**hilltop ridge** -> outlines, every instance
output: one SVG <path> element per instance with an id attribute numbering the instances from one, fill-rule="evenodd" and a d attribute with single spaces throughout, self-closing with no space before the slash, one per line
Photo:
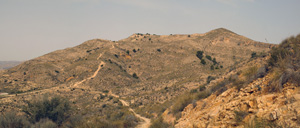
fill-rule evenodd
<path id="1" fill-rule="evenodd" d="M 89 40 L 80 45 L 62 50 L 55 51 L 28 61 L 10 69 L 0 72 L 0 92 L 7 94 L 2 95 L 0 101 L 0 111 L 4 112 L 15 111 L 22 113 L 22 107 L 35 97 L 47 95 L 52 96 L 61 96 L 73 103 L 72 106 L 76 113 L 71 113 L 72 116 L 78 115 L 82 116 L 84 120 L 96 121 L 100 117 L 109 122 L 117 123 L 119 119 L 123 122 L 125 117 L 130 115 L 135 117 L 135 114 L 129 111 L 128 106 L 144 117 L 151 118 L 155 118 L 160 112 L 151 110 L 158 106 L 171 101 L 176 97 L 207 82 L 208 77 L 221 78 L 223 75 L 231 71 L 237 66 L 247 62 L 253 57 L 254 53 L 258 56 L 264 56 L 275 45 L 253 41 L 253 40 L 240 36 L 226 29 L 221 28 L 204 34 L 176 35 L 167 35 L 135 34 L 125 39 L 117 41 L 113 41 L 98 39 Z M 129 106 L 122 105 L 121 100 L 128 102 Z M 125 115 L 113 118 L 113 114 L 117 115 L 121 113 Z M 135 125 L 143 120 L 133 120 Z M 72 120 L 68 119 L 66 123 Z"/>

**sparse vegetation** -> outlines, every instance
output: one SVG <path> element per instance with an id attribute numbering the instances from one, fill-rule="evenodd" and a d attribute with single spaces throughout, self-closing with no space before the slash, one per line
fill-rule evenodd
<path id="1" fill-rule="evenodd" d="M 139 78 L 136 73 L 132 73 L 134 74 L 132 76 L 137 79 Z"/>
<path id="2" fill-rule="evenodd" d="M 291 37 L 283 41 L 279 46 L 272 49 L 271 52 L 271 56 L 269 60 L 268 61 L 268 65 L 272 67 L 271 72 L 273 75 L 273 79 L 269 84 L 267 91 L 272 92 L 276 92 L 281 91 L 282 88 L 285 83 L 289 82 L 296 85 L 296 86 L 300 86 L 300 69 L 299 71 L 300 65 L 300 35 L 296 36 L 298 37 Z"/>
<path id="3" fill-rule="evenodd" d="M 199 91 L 204 91 L 206 88 L 206 86 L 204 85 L 200 85 L 199 87 Z"/>
<path id="4" fill-rule="evenodd" d="M 164 101 L 166 102 L 162 103 L 153 102 L 142 107 L 138 107 L 141 105 L 145 105 L 141 102 L 137 102 L 139 103 L 132 104 L 132 106 L 137 108 L 136 112 L 139 113 L 144 116 L 148 118 L 153 118 L 155 114 L 156 115 L 158 116 L 160 115 L 168 108 L 172 105 L 172 101 Z"/>
<path id="5" fill-rule="evenodd" d="M 201 64 L 206 65 L 206 61 L 203 59 L 201 59 Z"/>
<path id="6" fill-rule="evenodd" d="M 3 128 L 29 128 L 30 124 L 26 117 L 24 116 L 18 115 L 14 112 L 7 112 L 0 115 L 0 127 Z"/>
<path id="7" fill-rule="evenodd" d="M 193 98 L 193 96 L 189 94 L 190 95 L 183 95 L 181 96 L 177 99 L 172 107 L 172 113 L 176 114 L 177 113 L 183 111 L 183 110 L 186 106 L 192 102 Z"/>
<path id="8" fill-rule="evenodd" d="M 161 116 L 156 119 L 151 121 L 151 124 L 149 128 L 169 128 L 171 125 L 163 121 L 163 119 Z"/>
<path id="9" fill-rule="evenodd" d="M 246 128 L 289 128 L 289 126 L 288 125 L 284 126 L 282 126 L 278 124 L 274 121 L 268 121 L 268 120 L 256 117 L 251 121 L 251 122 L 245 125 Z"/>
<path id="10" fill-rule="evenodd" d="M 113 55 L 117 58 L 118 58 L 120 57 L 116 54 Z"/>
<path id="11" fill-rule="evenodd" d="M 212 61 L 212 57 L 208 55 L 206 55 L 206 58 L 211 61 Z"/>
<path id="12" fill-rule="evenodd" d="M 215 68 L 215 69 L 219 69 L 219 68 L 218 64 Z"/>
<path id="13" fill-rule="evenodd" d="M 207 84 L 208 84 L 213 80 L 215 80 L 215 77 L 211 76 L 208 76 L 207 79 Z"/>
<path id="14" fill-rule="evenodd" d="M 258 57 L 257 56 L 256 52 L 252 52 L 251 57 L 252 58 Z"/>
<path id="15" fill-rule="evenodd" d="M 219 69 L 219 64 L 216 60 L 216 58 L 211 59 L 213 58 L 209 55 L 206 55 L 205 58 L 209 60 L 213 63 L 213 66 L 211 66 L 211 70 L 218 69 Z M 201 64 L 206 65 L 207 63 L 203 57 L 204 57 L 204 52 L 202 51 L 197 51 L 196 56 L 201 60 Z M 223 69 L 223 66 L 222 67 Z"/>
<path id="16" fill-rule="evenodd" d="M 215 66 L 217 63 L 216 58 L 215 59 L 214 57 L 212 61 Z"/>
<path id="17" fill-rule="evenodd" d="M 56 123 L 54 123 L 51 119 L 50 121 L 47 117 L 46 119 L 42 119 L 31 126 L 34 128 L 57 128 L 58 127 Z"/>
<path id="18" fill-rule="evenodd" d="M 53 107 L 52 98 L 46 98 L 48 102 L 40 103 L 34 107 L 26 108 L 28 120 L 36 127 L 97 127 L 133 127 L 137 124 L 138 120 L 132 112 L 128 111 L 128 107 L 124 107 L 118 98 L 113 97 L 112 94 L 119 95 L 122 100 L 130 101 L 130 107 L 138 113 L 145 117 L 158 119 L 153 121 L 153 127 L 170 127 L 159 118 L 166 109 L 178 118 L 185 107 L 190 104 L 194 107 L 202 101 L 197 101 L 208 97 L 214 93 L 218 95 L 225 91 L 230 86 L 237 86 L 242 87 L 238 78 L 219 83 L 219 79 L 214 81 L 215 77 L 219 78 L 228 73 L 228 69 L 220 70 L 215 70 L 223 67 L 220 63 L 230 68 L 235 68 L 234 62 L 227 56 L 232 56 L 232 52 L 228 52 L 225 46 L 217 52 L 211 47 L 206 47 L 212 41 L 205 35 L 189 35 L 188 45 L 182 43 L 181 39 L 187 39 L 187 35 L 161 36 L 151 36 L 141 34 L 137 34 L 127 39 L 117 41 L 111 45 L 102 40 L 98 43 L 94 41 L 88 42 L 74 49 L 70 48 L 68 52 L 62 51 L 42 57 L 18 67 L 21 72 L 17 71 L 7 74 L 1 74 L 0 85 L 13 89 L 22 93 L 12 97 L 9 91 L 1 90 L 10 94 L 3 96 L 2 100 L 10 99 L 13 102 L 2 105 L 10 105 L 13 107 L 1 109 L 5 111 L 12 109 L 19 110 L 20 106 L 24 106 L 24 100 L 32 100 L 29 98 L 43 94 L 56 94 L 68 99 L 74 107 L 74 111 L 62 111 L 64 106 L 60 107 Z M 238 49 L 236 52 L 238 56 L 236 61 L 248 59 L 252 50 L 258 52 L 266 47 L 254 47 L 250 50 L 243 46 L 246 50 L 242 54 Z M 34 65 L 35 62 L 51 63 L 52 66 L 50 70 Z M 97 51 L 90 51 L 86 54 L 86 50 L 91 49 L 94 45 L 101 48 Z M 211 104 L 204 99 L 202 109 L 207 108 Z M 63 57 L 60 52 L 64 53 L 68 57 L 56 60 L 57 56 Z M 70 119 L 78 114 L 83 117 L 76 119 Z M 102 70 L 97 70 L 99 63 L 105 63 L 100 65 Z M 28 87 L 32 88 L 28 94 L 26 88 Z M 41 85 L 41 81 L 45 81 L 45 87 Z M 65 115 L 54 119 L 53 117 L 58 115 Z M 63 80 L 72 76 L 72 80 Z M 51 113 L 49 114 L 34 114 L 32 113 Z M 28 68 L 28 64 L 36 68 Z M 27 101 L 32 105 L 35 101 Z M 43 61 L 50 56 L 49 61 Z M 45 106 L 53 109 L 46 110 Z M 55 115 L 54 112 L 63 113 Z M 231 44 L 230 48 L 235 50 Z M 127 43 L 127 41 L 132 41 L 132 43 Z M 38 86 L 37 90 L 33 89 Z M 115 50 L 112 46 L 116 46 Z M 230 40 L 234 43 L 235 40 Z M 159 57 L 154 56 L 159 54 Z"/>
<path id="19" fill-rule="evenodd" d="M 233 75 L 231 76 L 230 76 L 229 80 L 228 80 L 230 84 L 231 82 L 231 87 L 235 87 L 238 91 L 239 90 L 244 86 L 246 82 L 242 80 L 239 79 L 238 75 Z"/>
<path id="20" fill-rule="evenodd" d="M 135 34 L 143 36 L 143 34 L 141 33 L 137 33 Z"/>
<path id="21" fill-rule="evenodd" d="M 199 86 L 199 88 L 200 89 L 188 92 L 187 92 L 179 96 L 175 99 L 173 104 L 171 108 L 172 108 L 171 111 L 176 117 L 176 118 L 180 118 L 181 117 L 181 113 L 186 106 L 192 103 L 194 102 L 192 101 L 197 101 L 201 99 L 203 99 L 208 97 L 213 93 L 218 96 L 219 95 L 228 89 L 227 88 L 225 85 L 228 84 L 228 80 L 225 80 L 221 82 L 211 86 L 208 88 L 207 88 L 203 85 Z"/>
<path id="22" fill-rule="evenodd" d="M 131 50 L 135 53 L 137 52 L 136 49 Z"/>
<path id="23" fill-rule="evenodd" d="M 217 96 L 221 94 L 227 90 L 227 88 L 228 87 L 224 86 L 228 84 L 228 80 L 226 79 L 220 82 L 215 85 L 211 86 L 208 91 L 209 95 L 213 93 L 215 93 L 216 96 L 217 94 Z"/>
<path id="24" fill-rule="evenodd" d="M 196 56 L 201 60 L 203 57 L 203 53 L 205 52 L 201 51 L 197 51 Z"/>
<path id="25" fill-rule="evenodd" d="M 41 119 L 45 119 L 47 118 L 58 124 L 60 124 L 68 118 L 69 114 L 70 107 L 69 102 L 65 99 L 61 97 L 56 97 L 49 99 L 48 100 L 45 96 L 44 98 L 31 101 L 27 103 L 27 107 L 22 110 L 30 117 L 31 122 L 37 122 L 41 120 Z"/>
<path id="26" fill-rule="evenodd" d="M 211 64 L 210 69 L 213 70 L 215 69 L 213 64 L 212 66 Z"/>
<path id="27" fill-rule="evenodd" d="M 24 116 L 16 113 L 17 112 L 11 112 L 7 113 L 3 113 L 1 116 L 0 114 L 0 127 L 3 128 L 56 128 L 59 126 L 56 123 L 51 120 L 50 120 L 47 118 L 40 119 L 39 121 L 30 123 L 27 118 L 27 117 Z"/>
<path id="28" fill-rule="evenodd" d="M 76 123 L 75 128 L 126 128 L 135 127 L 137 124 L 139 120 L 139 119 L 135 117 L 133 113 L 129 111 L 127 107 L 122 106 L 118 106 L 117 108 L 111 105 L 106 105 L 105 110 L 106 111 L 102 111 L 102 114 L 104 114 L 104 116 L 88 116 L 83 119 L 82 119 Z"/>
<path id="29" fill-rule="evenodd" d="M 244 118 L 248 115 L 248 113 L 243 111 L 234 111 L 235 115 L 235 121 L 240 124 L 242 123 Z"/>
<path id="30" fill-rule="evenodd" d="M 253 66 L 249 68 L 244 71 L 243 74 L 249 81 L 253 81 L 251 80 L 255 79 L 255 76 L 257 72 L 258 68 L 257 66 Z"/>

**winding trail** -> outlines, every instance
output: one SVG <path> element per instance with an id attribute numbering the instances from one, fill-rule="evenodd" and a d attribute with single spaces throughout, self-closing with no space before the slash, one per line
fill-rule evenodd
<path id="1" fill-rule="evenodd" d="M 129 103 L 126 101 L 122 99 L 119 98 L 121 97 L 117 95 L 112 93 L 110 90 L 109 92 L 107 95 L 108 95 L 118 98 L 120 102 L 121 102 L 123 106 L 125 106 L 129 107 L 129 110 L 130 111 L 137 117 L 143 120 L 143 122 L 141 122 L 135 127 L 138 128 L 148 128 L 150 126 L 151 122 L 152 121 L 148 118 L 144 117 L 139 114 L 138 114 L 131 108 L 129 106 Z M 101 61 L 98 66 L 97 70 L 95 71 L 93 75 L 78 82 L 70 86 L 66 86 L 68 89 L 76 87 L 79 87 L 83 83 L 92 79 L 96 77 L 101 69 L 105 66 L 106 63 L 102 61 Z M 59 89 L 59 86 L 55 86 L 55 87 L 48 88 L 46 89 L 33 91 L 24 93 L 18 94 L 19 96 L 22 95 L 28 95 L 32 94 L 46 91 L 50 90 L 54 90 Z M 4 98 L 14 97 L 16 96 L 15 94 L 1 93 L 1 95 L 5 96 Z M 105 53 L 100 53 L 100 54 L 97 58 L 98 61 L 102 56 Z M 109 49 L 111 50 L 115 48 L 115 47 L 113 44 L 112 47 Z M 98 91 L 95 92 L 102 94 L 106 95 L 102 92 Z"/>
<path id="2" fill-rule="evenodd" d="M 91 77 L 89 77 L 81 81 L 75 83 L 73 86 L 76 87 L 84 82 L 94 78 L 96 77 L 98 73 L 106 63 L 102 61 L 101 61 L 98 67 L 98 68 Z"/>
<path id="3" fill-rule="evenodd" d="M 147 118 L 135 113 L 133 109 L 130 108 L 128 109 L 134 113 L 136 117 L 140 118 L 145 121 L 141 123 L 136 126 L 136 128 L 149 128 L 151 124 L 151 120 L 148 118 Z"/>
<path id="4" fill-rule="evenodd" d="M 142 122 L 135 127 L 137 128 L 149 128 L 149 127 L 151 124 L 151 120 L 148 118 L 144 117 L 139 114 L 138 114 L 131 108 L 128 109 L 130 110 L 129 111 L 133 112 L 134 115 L 139 118 L 145 121 L 143 122 Z M 129 104 L 129 103 L 121 99 L 118 100 L 122 103 L 123 106 L 128 106 L 129 107 Z M 113 94 L 112 96 L 114 96 Z"/>
<path id="5" fill-rule="evenodd" d="M 122 104 L 124 106 L 128 106 L 129 108 L 129 111 L 133 112 L 134 115 L 139 118 L 143 120 L 143 122 L 141 122 L 135 127 L 138 128 L 149 128 L 149 127 L 151 124 L 151 120 L 148 118 L 144 117 L 139 114 L 138 114 L 131 108 L 129 106 L 129 103 L 124 100 L 120 99 L 120 95 L 119 97 L 118 95 L 111 93 L 113 92 L 109 91 L 108 95 L 118 98 L 119 98 L 119 100 Z M 84 82 L 93 79 L 91 78 L 95 78 L 98 74 L 99 72 L 106 63 L 102 61 L 101 61 L 99 65 L 98 64 L 98 69 L 95 71 L 93 75 L 87 78 L 82 80 L 83 81 L 76 82 L 73 86 L 73 87 L 77 87 Z M 98 56 L 97 60 L 99 60 L 102 56 L 103 54 L 102 53 Z M 112 47 L 109 49 L 114 49 L 115 47 L 113 44 Z M 100 92 L 98 92 L 102 94 L 104 93 Z"/>

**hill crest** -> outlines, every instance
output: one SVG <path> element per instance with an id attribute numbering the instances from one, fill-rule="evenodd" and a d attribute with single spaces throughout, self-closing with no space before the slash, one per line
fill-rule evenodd
<path id="1" fill-rule="evenodd" d="M 184 92 L 195 88 L 207 82 L 208 78 L 213 77 L 218 78 L 230 71 L 238 65 L 246 62 L 251 58 L 253 53 L 260 55 L 265 54 L 275 45 L 257 42 L 246 38 L 242 38 L 225 29 L 219 29 L 205 34 L 177 35 L 165 35 L 135 34 L 125 39 L 118 41 L 113 41 L 97 39 L 89 40 L 80 45 L 62 50 L 55 51 L 31 60 L 25 62 L 13 68 L 0 72 L 0 91 L 9 94 L 0 98 L 0 104 L 1 111 L 5 111 L 20 110 L 20 104 L 24 104 L 34 96 L 50 95 L 51 96 L 56 95 L 64 97 L 73 103 L 73 107 L 81 114 L 87 117 L 99 116 L 111 121 L 105 113 L 109 112 L 113 109 L 118 110 L 118 98 L 112 101 L 113 97 L 119 97 L 120 99 L 130 103 L 130 107 L 144 116 L 147 113 L 151 113 L 147 117 L 154 117 L 157 112 L 147 109 L 173 99 Z M 107 93 L 105 98 L 101 98 L 103 94 Z M 105 104 L 110 107 L 101 107 Z M 109 97 L 113 94 L 118 96 Z"/>

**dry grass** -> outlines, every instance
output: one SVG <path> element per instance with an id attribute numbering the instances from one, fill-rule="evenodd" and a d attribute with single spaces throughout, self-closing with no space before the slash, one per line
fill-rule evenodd
<path id="1" fill-rule="evenodd" d="M 105 112 L 106 113 L 106 117 L 94 116 L 85 118 L 78 122 L 74 125 L 77 128 L 83 128 L 81 127 L 88 128 L 128 128 L 135 127 L 140 119 L 136 118 L 132 112 L 128 111 L 128 108 L 124 107 L 122 107 L 118 110 L 113 110 L 113 108 L 110 109 Z"/>
<path id="2" fill-rule="evenodd" d="M 235 121 L 239 124 L 241 124 L 246 116 L 248 115 L 248 112 L 242 111 L 234 111 L 235 115 Z"/>
<path id="3" fill-rule="evenodd" d="M 163 119 L 161 116 L 156 119 L 151 121 L 151 123 L 150 128 L 171 128 L 173 127 L 169 124 L 163 121 Z"/>
<path id="4" fill-rule="evenodd" d="M 25 116 L 18 115 L 14 112 L 8 112 L 6 113 L 2 113 L 4 114 L 0 115 L 0 127 L 3 128 L 28 128 L 30 127 L 30 123 L 29 122 Z"/>
<path id="5" fill-rule="evenodd" d="M 256 117 L 249 123 L 244 125 L 246 126 L 243 127 L 248 128 L 289 128 L 288 124 L 284 126 L 282 126 L 278 124 L 276 123 L 278 122 L 273 121 L 269 121 L 266 119 Z"/>
<path id="6" fill-rule="evenodd" d="M 282 89 L 284 84 L 288 82 L 289 82 L 298 86 L 300 85 L 300 69 L 299 71 L 300 65 L 300 35 L 296 36 L 298 37 L 291 37 L 285 40 L 277 47 L 272 49 L 270 58 L 268 61 L 268 63 L 272 70 L 272 79 L 267 89 L 268 92 L 278 92 Z"/>

